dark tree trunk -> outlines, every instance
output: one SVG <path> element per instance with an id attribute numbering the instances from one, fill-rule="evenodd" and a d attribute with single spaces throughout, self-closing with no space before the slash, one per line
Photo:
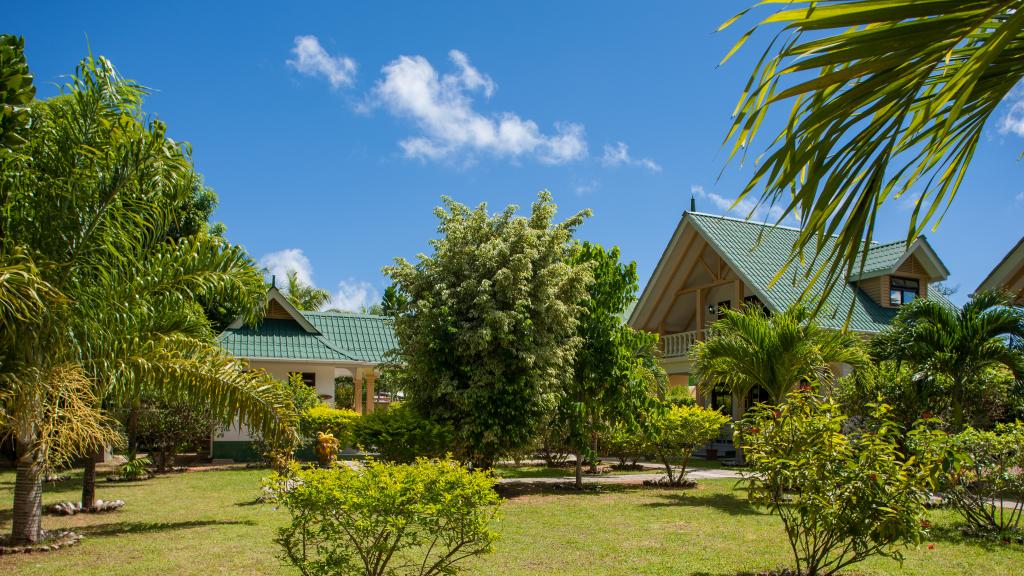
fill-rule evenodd
<path id="1" fill-rule="evenodd" d="M 96 465 L 97 457 L 102 457 L 102 447 L 97 453 L 88 455 L 83 474 L 82 492 L 81 503 L 83 509 L 91 509 L 95 507 Z"/>
<path id="2" fill-rule="evenodd" d="M 12 541 L 16 544 L 36 543 L 42 538 L 41 518 L 42 514 L 42 466 L 27 454 L 28 448 L 19 441 L 17 467 L 14 494 L 12 526 Z"/>
<path id="3" fill-rule="evenodd" d="M 579 453 L 575 453 L 575 486 L 578 490 L 583 488 L 582 473 L 582 455 Z"/>
<path id="4" fill-rule="evenodd" d="M 130 461 L 136 457 L 138 450 L 138 434 L 139 404 L 137 400 L 132 406 L 129 412 L 128 420 L 126 428 L 127 444 L 127 456 Z"/>

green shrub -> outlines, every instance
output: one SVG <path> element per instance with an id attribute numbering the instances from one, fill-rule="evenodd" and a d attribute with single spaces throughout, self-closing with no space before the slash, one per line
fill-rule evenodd
<path id="1" fill-rule="evenodd" d="M 359 414 L 353 410 L 332 408 L 324 404 L 319 404 L 303 412 L 299 419 L 300 434 L 305 438 L 315 439 L 319 433 L 332 434 L 341 446 L 349 446 L 353 444 L 353 431 L 356 423 L 360 418 Z"/>
<path id="2" fill-rule="evenodd" d="M 135 457 L 129 459 L 117 468 L 116 474 L 121 480 L 130 481 L 144 480 L 150 478 L 149 467 L 153 464 L 147 456 Z"/>
<path id="3" fill-rule="evenodd" d="M 637 426 L 616 425 L 611 427 L 602 434 L 601 441 L 609 455 L 617 458 L 620 466 L 636 466 L 648 448 L 648 439 L 645 433 Z"/>
<path id="4" fill-rule="evenodd" d="M 688 386 L 677 386 L 668 389 L 665 396 L 665 401 L 672 406 L 696 406 L 696 401 Z"/>
<path id="5" fill-rule="evenodd" d="M 355 423 L 353 432 L 356 445 L 368 450 L 376 450 L 380 459 L 392 462 L 409 463 L 420 457 L 440 457 L 450 450 L 451 433 L 447 428 L 429 421 L 419 416 L 411 407 L 401 404 L 393 404 L 388 408 L 365 415 Z"/>
<path id="6" fill-rule="evenodd" d="M 717 411 L 694 405 L 678 405 L 670 408 L 662 414 L 654 418 L 651 440 L 651 446 L 665 467 L 669 484 L 680 485 L 684 483 L 687 464 L 694 451 L 717 437 L 724 425 L 731 419 Z M 678 474 L 674 472 L 672 462 L 680 462 Z"/>
<path id="7" fill-rule="evenodd" d="M 881 555 L 902 561 L 902 548 L 923 538 L 926 492 L 936 464 L 931 458 L 907 458 L 900 452 L 897 442 L 899 431 L 885 405 L 875 405 L 870 416 L 873 427 L 848 436 L 842 432 L 843 417 L 836 402 L 822 400 L 808 389 L 793 391 L 779 407 L 757 404 L 739 426 L 735 437 L 745 450 L 750 472 L 744 477 L 752 502 L 763 505 L 782 519 L 795 558 L 797 574 L 828 576 L 867 557 Z"/>
<path id="8" fill-rule="evenodd" d="M 467 557 L 489 552 L 498 535 L 491 527 L 501 501 L 494 491 L 496 480 L 488 473 L 467 470 L 454 461 L 418 459 L 414 464 L 394 464 L 370 460 L 362 470 L 337 465 L 329 469 L 293 470 L 294 477 L 275 476 L 268 483 L 269 492 L 290 514 L 290 524 L 278 530 L 276 541 L 283 550 L 282 557 L 306 576 L 360 575 L 379 576 L 433 576 L 458 574 L 458 561 Z"/>
<path id="9" fill-rule="evenodd" d="M 998 425 L 994 431 L 981 431 L 970 428 L 952 437 L 939 433 L 932 437 L 946 456 L 949 466 L 943 478 L 942 490 L 951 506 L 964 520 L 972 531 L 987 533 L 1001 533 L 1019 529 L 1024 508 L 1024 423 Z"/>

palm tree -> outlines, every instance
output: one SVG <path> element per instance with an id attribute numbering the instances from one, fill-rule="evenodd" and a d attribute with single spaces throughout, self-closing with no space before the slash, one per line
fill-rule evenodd
<path id="1" fill-rule="evenodd" d="M 811 320 L 808 310 L 798 305 L 779 314 L 769 315 L 759 306 L 746 306 L 738 310 L 723 310 L 724 316 L 714 324 L 711 337 L 696 346 L 694 376 L 698 389 L 705 394 L 720 386 L 742 400 L 756 387 L 763 389 L 775 404 L 783 402 L 787 394 L 803 382 L 826 384 L 834 379 L 830 364 L 844 363 L 856 367 L 866 363 L 867 358 L 859 339 L 848 332 L 828 330 L 820 327 Z"/>
<path id="2" fill-rule="evenodd" d="M 856 267 L 865 239 L 871 241 L 880 205 L 911 190 L 918 196 L 909 222 L 908 239 L 918 236 L 930 222 L 937 223 L 955 196 L 993 112 L 1024 76 L 1024 0 L 967 0 L 956 2 L 901 0 L 793 0 L 743 34 L 724 60 L 728 60 L 758 28 L 782 27 L 754 69 L 736 107 L 727 142 L 732 141 L 730 158 L 745 156 L 770 110 L 777 104 L 790 111 L 788 120 L 768 147 L 738 199 L 760 190 L 759 206 L 781 206 L 783 216 L 799 215 L 803 226 L 791 255 L 791 264 L 811 253 L 828 252 L 809 273 L 813 281 L 823 277 L 827 292 Z M 745 11 L 722 24 L 721 30 L 741 19 Z M 837 241 L 826 249 L 824 239 L 837 233 Z"/>
<path id="3" fill-rule="evenodd" d="M 892 325 L 872 342 L 872 354 L 876 359 L 908 362 L 929 375 L 948 377 L 954 430 L 962 430 L 964 423 L 964 406 L 972 386 L 988 367 L 1007 367 L 1018 378 L 1024 376 L 1024 353 L 1011 346 L 1011 338 L 1024 338 L 1024 310 L 1010 306 L 1011 297 L 1003 292 L 978 292 L 960 309 L 932 300 L 924 299 L 917 300 L 903 307 Z"/>
<path id="4" fill-rule="evenodd" d="M 5 170 L 0 178 L 0 232 L 0 269 L 14 272 L 0 275 L 0 315 L 5 329 L 0 341 L 0 412 L 3 428 L 14 433 L 17 455 L 12 540 L 33 543 L 41 537 L 41 475 L 45 469 L 119 440 L 102 406 L 126 401 L 148 386 L 208 403 L 225 420 L 237 413 L 240 420 L 271 435 L 294 433 L 282 387 L 257 372 L 242 372 L 240 363 L 217 348 L 197 302 L 199 298 L 232 300 L 250 311 L 258 309 L 265 294 L 261 275 L 243 251 L 209 235 L 168 240 L 179 206 L 190 201 L 195 176 L 185 148 L 166 138 L 164 125 L 156 121 L 144 126 L 139 108 L 144 89 L 118 76 L 107 60 L 89 57 L 79 66 L 64 96 L 32 106 L 32 122 L 22 154 L 4 160 L 17 163 L 17 170 Z"/>
<path id="5" fill-rule="evenodd" d="M 286 276 L 287 280 L 286 295 L 287 299 L 299 310 L 312 311 L 319 311 L 330 301 L 331 295 L 327 290 L 306 284 L 299 279 L 296 271 L 292 270 L 287 272 Z"/>

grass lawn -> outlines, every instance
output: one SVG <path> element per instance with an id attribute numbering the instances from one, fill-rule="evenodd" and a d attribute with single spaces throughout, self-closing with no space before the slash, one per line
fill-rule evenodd
<path id="1" fill-rule="evenodd" d="M 598 575 L 733 576 L 788 564 L 787 546 L 778 519 L 751 509 L 730 480 L 704 480 L 695 490 L 678 491 L 633 487 L 610 488 L 598 493 L 571 494 L 557 493 L 519 495 L 505 503 L 499 528 L 503 535 L 494 553 L 468 563 L 467 574 L 502 575 Z M 275 558 L 274 529 L 284 521 L 284 513 L 254 501 L 263 470 L 229 470 L 168 475 L 140 483 L 98 485 L 100 499 L 124 498 L 128 505 L 120 512 L 64 518 L 45 516 L 44 525 L 50 529 L 71 527 L 87 536 L 79 546 L 54 553 L 0 557 L 0 574 L 36 575 L 75 574 L 111 576 L 132 574 L 191 575 L 295 574 Z M 950 512 L 932 512 L 934 550 L 924 546 L 908 551 L 904 567 L 886 559 L 874 559 L 854 568 L 851 572 L 866 575 L 904 574 L 909 575 L 1014 574 L 1024 565 L 1024 547 L 963 540 L 953 528 Z M 0 530 L 10 531 L 13 472 L 0 472 Z M 47 489 L 44 500 L 47 504 L 66 499 L 78 500 L 78 484 L 73 480 Z"/>

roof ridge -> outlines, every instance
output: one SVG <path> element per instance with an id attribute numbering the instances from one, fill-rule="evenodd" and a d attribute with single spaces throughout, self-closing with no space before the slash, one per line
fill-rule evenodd
<path id="1" fill-rule="evenodd" d="M 803 228 L 780 224 L 774 224 L 746 219 L 697 211 L 696 212 L 684 211 L 684 215 L 689 214 L 695 216 L 701 216 L 736 222 L 764 228 L 789 230 L 791 231 L 802 232 Z M 886 244 L 890 244 L 900 242 L 899 240 L 886 243 L 883 243 L 873 239 L 869 245 L 869 248 L 875 248 Z M 829 238 L 838 238 L 838 234 L 830 234 Z"/>
<path id="2" fill-rule="evenodd" d="M 299 311 L 303 315 L 316 315 L 325 316 L 348 317 L 355 318 L 378 319 L 388 320 L 392 318 L 392 316 L 361 313 L 355 312 L 333 311 Z"/>

